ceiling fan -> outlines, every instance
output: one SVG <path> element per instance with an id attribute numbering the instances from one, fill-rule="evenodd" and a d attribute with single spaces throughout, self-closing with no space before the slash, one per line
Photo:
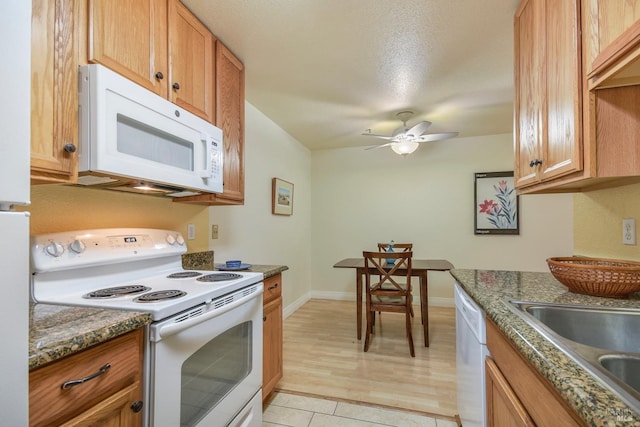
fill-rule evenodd
<path id="1" fill-rule="evenodd" d="M 372 136 L 390 141 L 390 142 L 366 149 L 375 149 L 390 146 L 395 153 L 402 155 L 406 155 L 412 153 L 418 148 L 420 143 L 442 140 L 457 136 L 459 132 L 448 132 L 432 134 L 424 134 L 432 123 L 428 121 L 422 121 L 418 123 L 410 128 L 407 127 L 407 122 L 414 113 L 411 111 L 401 111 L 396 114 L 399 120 L 403 122 L 403 126 L 396 129 L 391 136 L 380 135 L 371 133 L 371 129 L 361 135 Z"/>

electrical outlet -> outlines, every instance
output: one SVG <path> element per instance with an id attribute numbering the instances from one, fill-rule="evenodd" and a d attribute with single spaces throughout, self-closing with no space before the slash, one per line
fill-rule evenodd
<path id="1" fill-rule="evenodd" d="M 624 218 L 622 225 L 623 234 L 622 236 L 623 244 L 628 245 L 636 245 L 636 237 L 635 218 Z"/>
<path id="2" fill-rule="evenodd" d="M 190 240 L 194 240 L 195 238 L 195 225 L 190 223 L 187 227 L 187 239 Z"/>
<path id="3" fill-rule="evenodd" d="M 212 227 L 212 239 L 218 239 L 218 226 L 217 224 L 213 224 Z"/>

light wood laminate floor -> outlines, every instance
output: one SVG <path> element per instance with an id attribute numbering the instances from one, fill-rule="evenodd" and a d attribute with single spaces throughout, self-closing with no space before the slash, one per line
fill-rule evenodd
<path id="1" fill-rule="evenodd" d="M 392 408 L 396 408 L 453 419 L 457 412 L 456 397 L 455 340 L 455 308 L 430 307 L 429 312 L 431 347 L 424 347 L 419 307 L 414 307 L 413 331 L 416 353 L 416 358 L 411 358 L 405 332 L 403 314 L 383 313 L 381 319 L 377 319 L 375 334 L 368 353 L 363 351 L 364 337 L 362 341 L 356 340 L 355 319 L 355 302 L 328 300 L 310 300 L 285 320 L 283 325 L 284 343 L 284 376 L 277 386 L 278 390 L 306 395 L 333 398 L 349 402 L 361 402 Z M 368 373 L 375 373 L 375 379 L 368 378 Z M 395 369 L 386 373 L 391 363 Z"/>

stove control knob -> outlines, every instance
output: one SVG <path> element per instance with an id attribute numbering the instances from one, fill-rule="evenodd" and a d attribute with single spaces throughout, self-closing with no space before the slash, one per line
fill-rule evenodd
<path id="1" fill-rule="evenodd" d="M 176 240 L 174 236 L 170 234 L 169 233 L 166 237 L 166 240 L 169 245 L 174 245 L 176 242 Z"/>
<path id="2" fill-rule="evenodd" d="M 75 253 L 79 254 L 85 251 L 86 247 L 84 243 L 80 240 L 79 239 L 75 239 L 69 246 L 70 250 Z"/>
<path id="3" fill-rule="evenodd" d="M 45 246 L 45 253 L 54 257 L 60 257 L 64 252 L 64 247 L 60 243 L 54 242 L 52 242 Z"/>
<path id="4" fill-rule="evenodd" d="M 183 239 L 182 235 L 178 234 L 176 237 L 176 239 L 177 243 L 181 246 L 185 244 L 184 237 Z"/>

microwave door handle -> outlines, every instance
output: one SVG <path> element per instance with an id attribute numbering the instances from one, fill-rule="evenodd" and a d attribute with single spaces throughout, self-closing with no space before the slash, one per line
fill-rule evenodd
<path id="1" fill-rule="evenodd" d="M 208 179 L 212 177 L 212 165 L 213 161 L 212 156 L 212 147 L 211 149 L 212 142 L 212 138 L 205 134 L 201 134 L 201 140 L 204 144 L 205 154 L 205 169 L 200 170 L 200 177 L 204 179 Z"/>

